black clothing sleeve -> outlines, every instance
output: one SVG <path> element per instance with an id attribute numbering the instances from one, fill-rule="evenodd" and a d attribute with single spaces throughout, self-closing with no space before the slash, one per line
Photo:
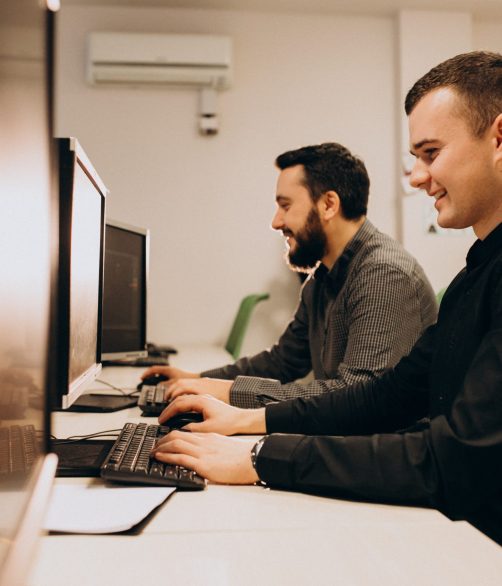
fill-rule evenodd
<path id="1" fill-rule="evenodd" d="M 490 500 L 497 502 L 502 493 L 502 279 L 485 302 L 490 304 L 491 321 L 467 369 L 460 391 L 452 402 L 451 411 L 435 415 L 425 429 L 386 433 L 410 424 L 408 413 L 412 412 L 417 419 L 427 412 L 427 363 L 431 358 L 431 350 L 426 347 L 434 334 L 434 327 L 424 335 L 414 351 L 393 370 L 378 381 L 310 399 L 270 405 L 266 409 L 267 431 L 273 434 L 265 441 L 257 462 L 257 470 L 261 479 L 271 486 L 364 499 L 434 506 L 453 517 L 464 517 Z M 291 433 L 313 434 L 317 436 L 285 436 L 273 433 L 279 431 Z"/>
<path id="2" fill-rule="evenodd" d="M 429 413 L 428 370 L 432 358 L 436 326 L 430 326 L 423 335 L 409 356 L 401 360 L 395 368 L 377 379 L 306 399 L 301 398 L 266 405 L 266 418 L 267 432 L 300 433 L 322 435 L 359 435 L 390 431 L 406 427 Z"/>

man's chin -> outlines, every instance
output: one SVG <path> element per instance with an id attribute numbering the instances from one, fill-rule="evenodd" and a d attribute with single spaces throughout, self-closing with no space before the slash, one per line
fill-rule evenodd
<path id="1" fill-rule="evenodd" d="M 439 213 L 437 217 L 437 223 L 441 228 L 446 229 L 457 229 L 466 227 L 459 220 L 451 216 L 444 213 L 443 214 Z"/>
<path id="2" fill-rule="evenodd" d="M 303 261 L 299 259 L 291 258 L 291 254 L 287 254 L 286 259 L 287 263 L 291 270 L 297 272 L 308 273 L 312 271 L 312 269 L 316 267 L 318 263 L 318 260 L 312 263 Z"/>

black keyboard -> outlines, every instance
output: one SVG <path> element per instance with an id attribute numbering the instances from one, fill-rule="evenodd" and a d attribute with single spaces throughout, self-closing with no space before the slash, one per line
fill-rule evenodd
<path id="1" fill-rule="evenodd" d="M 33 425 L 13 425 L 8 427 L 0 427 L 0 477 L 7 475 L 23 475 L 29 472 L 39 451 L 35 429 Z"/>
<path id="2" fill-rule="evenodd" d="M 187 490 L 200 490 L 205 488 L 205 480 L 193 471 L 179 466 L 165 464 L 150 457 L 151 450 L 158 439 L 170 431 L 170 428 L 154 425 L 126 423 L 101 467 L 101 477 L 107 480 L 135 484 L 141 484 L 169 486 Z"/>
<path id="3" fill-rule="evenodd" d="M 168 404 L 164 399 L 165 387 L 161 385 L 143 385 L 138 398 L 138 404 L 144 416 L 153 416 L 158 417 Z"/>

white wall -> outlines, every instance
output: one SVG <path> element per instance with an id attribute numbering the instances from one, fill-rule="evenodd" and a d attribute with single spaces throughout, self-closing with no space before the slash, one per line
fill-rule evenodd
<path id="1" fill-rule="evenodd" d="M 473 25 L 473 48 L 476 50 L 488 50 L 502 53 L 502 21 L 489 21 L 491 22 L 474 20 Z"/>
<path id="2" fill-rule="evenodd" d="M 58 35 L 57 133 L 78 137 L 111 191 L 108 207 L 110 217 L 151 228 L 151 252 L 150 339 L 160 342 L 183 343 L 224 341 L 240 298 L 250 291 L 269 291 L 273 297 L 257 309 L 248 346 L 258 349 L 273 342 L 289 319 L 298 298 L 299 282 L 283 263 L 283 238 L 271 230 L 276 174 L 273 164 L 275 156 L 288 149 L 333 139 L 344 144 L 365 159 L 372 179 L 371 219 L 382 229 L 394 235 L 396 228 L 395 199 L 394 25 L 391 19 L 353 17 L 293 16 L 210 10 L 84 8 L 66 7 L 59 14 Z M 219 95 L 221 132 L 215 137 L 199 137 L 196 126 L 197 92 L 153 88 L 93 88 L 84 83 L 84 56 L 86 33 L 95 30 L 174 32 L 228 34 L 235 40 L 235 80 L 232 89 Z"/>
<path id="3" fill-rule="evenodd" d="M 239 11 L 62 7 L 58 27 L 57 134 L 78 136 L 111 191 L 108 207 L 110 217 L 152 229 L 149 339 L 176 344 L 224 342 L 240 298 L 251 291 L 269 291 L 273 298 L 258 307 L 244 351 L 254 351 L 275 341 L 295 307 L 299 288 L 298 279 L 284 266 L 282 237 L 270 230 L 276 174 L 272 160 L 283 150 L 334 139 L 365 159 L 372 181 L 369 217 L 379 228 L 394 236 L 399 236 L 400 111 L 397 66 L 397 17 L 262 14 Z M 228 34 L 234 39 L 235 75 L 233 87 L 219 96 L 221 130 L 217 137 L 199 137 L 196 124 L 197 92 L 155 88 L 89 87 L 84 79 L 86 33 L 98 30 Z M 479 22 L 474 24 L 475 47 L 500 49 L 501 25 Z"/>

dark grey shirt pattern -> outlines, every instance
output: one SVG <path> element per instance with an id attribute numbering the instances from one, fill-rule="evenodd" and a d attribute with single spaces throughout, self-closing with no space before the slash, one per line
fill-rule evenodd
<path id="1" fill-rule="evenodd" d="M 203 372 L 201 376 L 236 380 L 230 389 L 230 404 L 245 408 L 256 408 L 270 401 L 314 396 L 324 392 L 343 388 L 354 383 L 375 378 L 397 363 L 401 357 L 409 352 L 423 331 L 437 320 L 437 306 L 434 293 L 420 265 L 399 243 L 376 229 L 367 219 L 329 272 L 322 264 L 303 286 L 299 306 L 293 319 L 277 343 L 272 348 L 224 367 Z M 305 384 L 292 382 L 306 376 L 312 369 L 315 381 Z"/>

